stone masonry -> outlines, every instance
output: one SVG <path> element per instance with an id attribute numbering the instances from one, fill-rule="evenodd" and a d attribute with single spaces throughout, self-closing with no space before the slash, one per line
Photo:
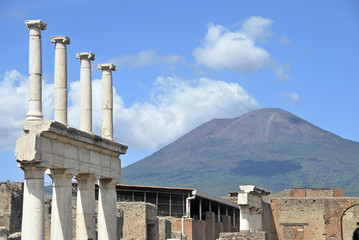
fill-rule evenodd
<path id="1" fill-rule="evenodd" d="M 42 98 L 42 62 L 41 31 L 46 29 L 47 24 L 39 20 L 28 20 L 24 22 L 29 29 L 29 110 L 23 128 L 25 134 L 18 138 L 15 150 L 15 157 L 19 167 L 24 171 L 24 187 L 22 219 L 22 240 L 43 240 L 45 236 L 44 191 L 44 171 L 52 178 L 53 193 L 51 211 L 51 240 L 72 239 L 72 179 L 76 178 L 79 182 L 78 193 L 76 236 L 77 239 L 96 239 L 95 202 L 94 185 L 95 181 L 99 180 L 98 227 L 98 239 L 117 240 L 116 193 L 116 184 L 121 182 L 121 163 L 119 156 L 126 153 L 127 146 L 113 141 L 112 100 L 112 71 L 116 67 L 111 64 L 101 64 L 99 68 L 103 71 L 103 102 L 106 106 L 103 116 L 103 137 L 93 135 L 92 130 L 91 60 L 94 60 L 94 54 L 88 52 L 76 54 L 81 62 L 81 89 L 80 130 L 67 126 L 67 61 L 66 46 L 71 40 L 67 37 L 51 37 L 55 45 L 55 99 L 55 121 L 43 119 L 41 102 Z"/>

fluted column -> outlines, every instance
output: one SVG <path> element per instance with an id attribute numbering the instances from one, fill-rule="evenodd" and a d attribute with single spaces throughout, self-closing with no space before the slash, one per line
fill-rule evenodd
<path id="1" fill-rule="evenodd" d="M 113 90 L 112 71 L 116 71 L 116 66 L 112 64 L 98 64 L 98 69 L 102 70 L 102 137 L 107 139 L 114 140 L 113 137 Z"/>
<path id="2" fill-rule="evenodd" d="M 21 240 L 31 240 L 35 239 L 40 240 L 44 240 L 44 181 L 44 174 L 45 168 L 40 168 L 33 166 L 20 165 L 24 173 L 25 177 L 24 178 L 23 206 L 22 221 L 22 233 Z"/>
<path id="3" fill-rule="evenodd" d="M 96 207 L 95 198 L 95 182 L 97 178 L 93 174 L 83 173 L 76 176 L 76 180 L 78 181 L 77 198 L 77 202 L 76 225 L 76 240 L 91 239 L 96 239 L 96 215 L 95 211 Z"/>
<path id="4" fill-rule="evenodd" d="M 116 203 L 117 198 L 116 195 L 116 187 L 117 181 L 113 179 L 99 179 L 99 190 L 98 213 L 98 239 L 117 240 L 117 224 Z"/>
<path id="5" fill-rule="evenodd" d="M 76 58 L 80 59 L 81 64 L 80 85 L 81 90 L 80 91 L 80 98 L 81 96 L 80 103 L 81 107 L 80 112 L 80 129 L 87 132 L 92 133 L 92 95 L 91 72 L 91 60 L 93 61 L 95 59 L 95 55 L 90 52 L 85 52 L 83 53 L 77 53 Z"/>
<path id="6" fill-rule="evenodd" d="M 68 169 L 50 169 L 45 172 L 52 178 L 52 188 L 53 192 L 52 196 L 51 215 L 51 240 L 65 240 L 72 239 L 72 179 L 76 172 Z"/>
<path id="7" fill-rule="evenodd" d="M 42 108 L 42 61 L 41 38 L 41 31 L 46 29 L 47 24 L 39 20 L 26 20 L 25 24 L 29 29 L 29 101 L 29 107 L 27 115 L 27 120 L 39 120 L 43 119 Z"/>
<path id="8" fill-rule="evenodd" d="M 67 52 L 66 45 L 70 43 L 70 39 L 65 36 L 55 36 L 51 37 L 51 41 L 55 44 L 55 58 L 54 81 L 54 116 L 55 120 L 66 125 L 67 125 Z"/>

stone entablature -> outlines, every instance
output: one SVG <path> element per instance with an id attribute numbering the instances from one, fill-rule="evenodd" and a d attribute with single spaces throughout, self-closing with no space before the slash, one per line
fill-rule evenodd
<path id="1" fill-rule="evenodd" d="M 120 180 L 120 175 L 121 163 L 119 157 L 120 154 L 125 154 L 128 146 L 73 128 L 69 127 L 56 121 L 45 120 L 41 121 L 24 121 L 24 135 L 20 136 L 16 144 L 15 155 L 16 160 L 21 164 L 35 164 L 39 167 L 50 168 L 62 168 L 71 169 L 80 172 L 84 172 L 92 174 L 101 178 L 111 178 Z"/>

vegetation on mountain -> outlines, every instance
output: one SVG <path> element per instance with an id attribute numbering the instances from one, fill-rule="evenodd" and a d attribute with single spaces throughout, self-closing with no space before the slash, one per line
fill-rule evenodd
<path id="1" fill-rule="evenodd" d="M 203 124 L 155 153 L 127 167 L 122 169 L 122 183 L 127 184 L 178 187 L 193 187 L 217 195 L 225 195 L 230 191 L 239 191 L 238 186 L 248 184 L 255 185 L 274 192 L 290 188 L 341 188 L 345 189 L 346 196 L 359 196 L 359 143 L 345 139 L 322 129 L 282 109 L 267 108 L 253 111 L 234 119 L 215 119 Z"/>

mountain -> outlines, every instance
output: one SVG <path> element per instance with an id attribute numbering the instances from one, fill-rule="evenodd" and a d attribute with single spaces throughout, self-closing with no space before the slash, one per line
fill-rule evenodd
<path id="1" fill-rule="evenodd" d="M 308 187 L 313 188 L 344 188 L 347 196 L 359 196 L 359 143 L 342 138 L 334 134 L 319 128 L 297 116 L 281 109 L 267 108 L 253 111 L 233 119 L 214 119 L 201 125 L 155 153 L 137 162 L 122 169 L 122 183 L 127 184 L 178 187 L 192 187 L 217 195 L 225 195 L 230 191 L 238 191 L 238 186 L 249 184 L 273 191 L 279 191 L 284 189 Z"/>

